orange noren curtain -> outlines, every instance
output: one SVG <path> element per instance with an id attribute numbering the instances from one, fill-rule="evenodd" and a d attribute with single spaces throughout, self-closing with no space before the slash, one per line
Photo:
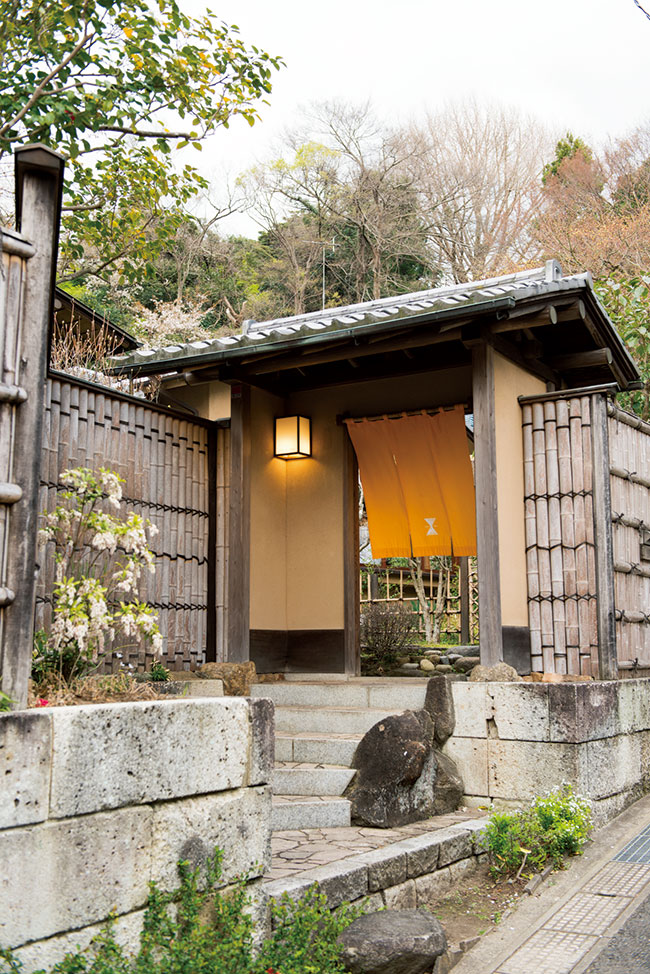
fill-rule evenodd
<path id="1" fill-rule="evenodd" d="M 475 494 L 462 405 L 430 415 L 426 413 L 363 421 L 345 420 L 358 460 L 368 516 L 368 524 L 373 557 L 400 557 L 449 554 L 463 556 L 476 554 Z"/>

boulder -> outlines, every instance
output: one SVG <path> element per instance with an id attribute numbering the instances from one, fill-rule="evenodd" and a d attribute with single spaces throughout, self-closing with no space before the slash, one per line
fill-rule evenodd
<path id="1" fill-rule="evenodd" d="M 472 671 L 476 666 L 480 665 L 480 657 L 463 656 L 465 657 L 460 657 L 455 661 L 454 666 L 455 670 L 466 673 Z"/>
<path id="2" fill-rule="evenodd" d="M 441 748 L 453 733 L 455 725 L 455 714 L 453 697 L 450 683 L 442 675 L 431 678 L 428 682 L 424 705 L 424 709 L 432 718 L 434 725 L 434 739 L 437 746 Z"/>
<path id="3" fill-rule="evenodd" d="M 424 658 L 420 660 L 419 666 L 422 671 L 432 671 L 435 669 L 435 665 L 430 659 Z"/>
<path id="4" fill-rule="evenodd" d="M 424 910 L 408 910 L 402 911 L 387 910 L 358 917 L 340 936 L 339 941 L 343 948 L 342 961 L 349 974 L 421 974 L 432 969 L 437 957 L 444 953 L 447 948 L 445 933 L 439 921 Z"/>
<path id="5" fill-rule="evenodd" d="M 256 681 L 256 670 L 254 661 L 241 662 L 243 663 L 225 662 L 218 663 L 214 662 L 206 663 L 197 670 L 198 676 L 202 679 L 219 679 L 223 681 L 225 696 L 249 696 L 251 682 Z"/>
<path id="6" fill-rule="evenodd" d="M 504 662 L 500 662 L 493 666 L 485 666 L 480 664 L 474 667 L 471 672 L 469 678 L 470 682 L 524 682 L 514 668 Z"/>
<path id="7" fill-rule="evenodd" d="M 358 746 L 351 765 L 358 771 L 345 793 L 352 805 L 351 812 L 354 821 L 370 827 L 391 828 L 426 818 L 433 814 L 435 785 L 437 774 L 437 756 L 432 746 L 434 725 L 427 711 L 408 712 L 389 716 L 376 723 L 365 735 Z"/>
<path id="8" fill-rule="evenodd" d="M 437 765 L 437 774 L 434 798 L 434 809 L 433 814 L 437 815 L 446 814 L 456 810 L 460 805 L 464 792 L 464 783 L 453 760 L 447 755 L 438 751 L 436 755 Z"/>

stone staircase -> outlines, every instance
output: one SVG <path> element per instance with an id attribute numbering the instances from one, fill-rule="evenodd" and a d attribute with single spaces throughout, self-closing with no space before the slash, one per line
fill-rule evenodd
<path id="1" fill-rule="evenodd" d="M 363 735 L 377 722 L 386 716 L 423 707 L 427 685 L 427 679 L 350 678 L 337 674 L 286 674 L 286 682 L 255 684 L 251 687 L 251 696 L 271 698 L 275 705 L 276 752 L 273 782 L 273 827 L 274 831 L 313 828 L 325 828 L 350 825 L 350 802 L 342 796 L 355 773 L 351 765 L 356 748 Z"/>

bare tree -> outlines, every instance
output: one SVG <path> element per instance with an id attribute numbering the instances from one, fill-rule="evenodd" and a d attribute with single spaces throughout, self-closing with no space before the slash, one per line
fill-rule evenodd
<path id="1" fill-rule="evenodd" d="M 412 154 L 413 176 L 420 195 L 422 209 L 434 258 L 448 280 L 459 282 L 489 277 L 537 257 L 539 248 L 531 232 L 531 223 L 541 198 L 540 176 L 543 162 L 553 144 L 545 128 L 534 120 L 502 107 L 481 107 L 474 100 L 450 105 L 430 116 L 424 126 L 412 126 L 407 138 L 420 149 Z"/>

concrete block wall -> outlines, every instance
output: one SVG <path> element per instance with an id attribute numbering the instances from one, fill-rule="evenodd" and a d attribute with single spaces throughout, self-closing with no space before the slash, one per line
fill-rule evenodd
<path id="1" fill-rule="evenodd" d="M 117 937 L 130 947 L 136 946 L 150 880 L 167 890 L 178 885 L 176 865 L 180 858 L 199 866 L 217 845 L 224 850 L 223 883 L 249 870 L 254 894 L 261 885 L 261 874 L 270 862 L 271 776 L 273 765 L 273 706 L 268 700 L 225 697 L 56 708 L 0 715 L 0 946 L 14 948 L 27 973 L 59 961 L 67 951 L 87 945 L 112 910 L 118 914 Z"/>
<path id="2" fill-rule="evenodd" d="M 623 681 L 566 683 L 508 683 L 454 682 L 452 686 L 456 715 L 455 730 L 444 749 L 457 764 L 465 784 L 466 804 L 520 804 L 565 782 L 570 782 L 579 793 L 592 800 L 595 824 L 603 824 L 650 789 L 650 679 L 632 679 Z"/>

